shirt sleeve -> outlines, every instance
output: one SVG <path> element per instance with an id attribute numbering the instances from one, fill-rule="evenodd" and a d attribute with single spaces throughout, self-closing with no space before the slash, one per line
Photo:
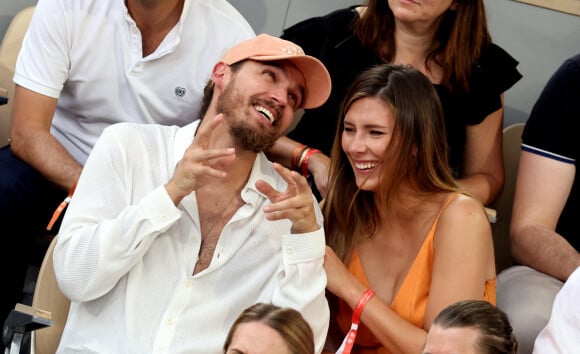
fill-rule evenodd
<path id="1" fill-rule="evenodd" d="M 580 293 L 580 268 L 577 268 L 565 283 L 554 300 L 550 318 L 547 324 L 537 337 L 534 344 L 533 354 L 548 353 L 571 353 L 576 351 L 580 346 L 580 306 L 577 300 Z"/>
<path id="2" fill-rule="evenodd" d="M 324 230 L 321 226 L 317 231 L 297 235 L 293 234 L 283 236 L 282 241 L 283 262 L 282 269 L 279 273 L 280 281 L 280 288 L 274 295 L 273 302 L 281 306 L 289 306 L 299 309 L 313 329 L 316 353 L 321 352 L 325 343 L 330 317 L 330 313 L 325 294 L 327 280 L 323 265 L 325 250 L 326 246 Z M 315 200 L 318 223 L 322 225 L 321 213 Z"/>
<path id="3" fill-rule="evenodd" d="M 140 144 L 138 139 L 129 140 L 129 130 L 136 136 L 140 135 L 136 125 L 121 123 L 105 129 L 95 146 L 84 168 L 73 196 L 63 219 L 54 253 L 54 264 L 56 277 L 63 293 L 73 301 L 89 301 L 104 295 L 112 289 L 120 278 L 127 274 L 143 257 L 150 247 L 157 235 L 166 230 L 180 218 L 183 212 L 174 205 L 162 184 L 139 197 L 139 193 L 132 188 L 132 179 L 139 178 L 138 169 L 147 162 L 135 163 L 129 151 L 145 149 L 145 144 Z M 133 171 L 129 165 L 137 166 Z"/>
<path id="4" fill-rule="evenodd" d="M 517 69 L 518 61 L 500 47 L 492 43 L 482 54 L 479 60 L 475 63 L 470 81 L 470 91 L 465 98 L 458 101 L 458 105 L 463 106 L 459 111 L 472 112 L 468 114 L 463 114 L 466 120 L 466 124 L 471 125 L 479 124 L 489 115 L 502 107 L 501 96 L 504 92 L 510 88 L 523 77 Z"/>
<path id="5" fill-rule="evenodd" d="M 54 98 L 58 98 L 68 75 L 68 69 L 70 65 L 69 50 L 71 33 L 67 33 L 67 28 L 71 27 L 60 1 L 51 1 L 41 0 L 37 4 L 30 24 L 17 59 L 14 78 L 15 83 L 40 94 Z"/>
<path id="6" fill-rule="evenodd" d="M 573 163 L 578 157 L 580 146 L 577 142 L 577 130 L 580 119 L 580 104 L 579 100 L 580 86 L 580 54 L 563 63 L 548 81 L 535 104 L 526 123 L 522 137 L 524 150 L 559 160 L 564 162 Z"/>

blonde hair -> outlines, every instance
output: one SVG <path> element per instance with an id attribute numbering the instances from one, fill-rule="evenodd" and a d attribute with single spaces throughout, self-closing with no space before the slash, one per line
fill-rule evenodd
<path id="1" fill-rule="evenodd" d="M 260 322 L 268 326 L 278 332 L 287 344 L 290 353 L 295 354 L 314 354 L 314 336 L 311 328 L 298 310 L 289 307 L 283 308 L 272 304 L 258 303 L 244 310 L 235 321 L 230 329 L 223 347 L 224 354 L 229 347 L 236 330 L 240 324 L 251 322 Z"/>

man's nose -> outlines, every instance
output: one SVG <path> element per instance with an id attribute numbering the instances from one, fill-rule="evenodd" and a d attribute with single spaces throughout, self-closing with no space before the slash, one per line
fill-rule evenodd
<path id="1" fill-rule="evenodd" d="M 280 105 L 285 107 L 288 103 L 288 90 L 284 88 L 280 87 L 275 87 L 272 91 L 270 95 L 270 98 Z"/>

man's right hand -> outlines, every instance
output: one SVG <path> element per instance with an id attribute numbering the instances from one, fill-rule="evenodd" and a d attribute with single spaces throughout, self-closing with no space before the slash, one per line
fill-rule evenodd
<path id="1" fill-rule="evenodd" d="M 223 114 L 219 114 L 207 124 L 201 122 L 196 135 L 192 143 L 186 150 L 182 158 L 177 165 L 173 175 L 170 180 L 166 183 L 165 187 L 174 204 L 178 205 L 183 198 L 202 186 L 208 178 L 212 179 L 225 177 L 227 172 L 212 167 L 209 162 L 210 160 L 236 154 L 234 148 L 208 149 L 211 133 L 223 122 Z"/>

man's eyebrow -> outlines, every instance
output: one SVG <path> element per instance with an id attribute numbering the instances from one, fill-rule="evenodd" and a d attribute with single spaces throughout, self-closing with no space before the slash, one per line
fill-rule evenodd
<path id="1" fill-rule="evenodd" d="M 286 60 L 278 60 L 276 61 L 259 62 L 263 65 L 270 66 L 276 68 L 284 72 L 287 72 L 284 69 L 285 66 L 290 66 L 296 69 L 302 76 L 305 81 L 307 79 L 299 68 L 290 61 Z M 305 85 L 297 84 L 298 89 L 300 94 L 300 100 L 298 108 L 300 108 L 304 102 L 304 100 L 306 93 Z"/>

